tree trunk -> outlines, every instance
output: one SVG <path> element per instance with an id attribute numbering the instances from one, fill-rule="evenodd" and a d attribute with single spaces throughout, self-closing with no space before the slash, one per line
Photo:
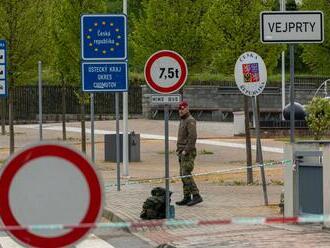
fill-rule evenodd
<path id="1" fill-rule="evenodd" d="M 249 97 L 244 95 L 244 105 L 245 123 L 245 127 L 246 145 L 247 168 L 247 184 L 252 184 L 253 182 L 253 171 L 251 167 L 252 165 L 252 161 L 251 142 L 250 127 L 249 108 Z"/>
<path id="2" fill-rule="evenodd" d="M 86 136 L 85 119 L 85 105 L 84 103 L 85 102 L 81 103 L 81 138 L 82 152 L 85 153 L 86 153 Z"/>
<path id="3" fill-rule="evenodd" d="M 10 145 L 10 154 L 13 154 L 14 152 L 14 146 L 15 148 L 14 139 L 14 127 L 13 118 L 14 120 L 13 113 L 13 100 L 14 96 L 13 94 L 14 92 L 13 87 L 10 87 L 9 90 L 9 125 Z"/>
<path id="4" fill-rule="evenodd" d="M 62 132 L 63 140 L 66 140 L 66 88 L 64 83 L 63 81 L 62 88 Z"/>
<path id="5" fill-rule="evenodd" d="M 1 125 L 2 135 L 5 135 L 6 133 L 5 126 L 6 122 L 5 124 L 6 116 L 6 100 L 4 97 L 1 101 Z"/>

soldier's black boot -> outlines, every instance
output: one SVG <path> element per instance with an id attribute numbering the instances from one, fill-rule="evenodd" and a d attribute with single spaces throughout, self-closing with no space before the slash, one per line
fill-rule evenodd
<path id="1" fill-rule="evenodd" d="M 197 204 L 203 201 L 202 197 L 198 194 L 197 195 L 193 195 L 193 199 L 186 204 L 188 206 L 192 206 Z"/>
<path id="2" fill-rule="evenodd" d="M 184 197 L 181 201 L 177 201 L 176 204 L 181 206 L 184 205 L 188 205 L 186 204 L 192 200 L 190 195 L 188 196 L 184 196 Z"/>

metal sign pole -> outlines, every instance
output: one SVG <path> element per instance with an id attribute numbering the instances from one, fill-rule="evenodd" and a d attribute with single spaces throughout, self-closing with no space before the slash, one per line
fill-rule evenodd
<path id="1" fill-rule="evenodd" d="M 285 53 L 286 52 L 282 51 L 282 111 L 283 113 L 283 111 L 285 107 Z M 281 12 L 286 11 L 286 0 L 280 0 L 280 10 L 283 11 Z M 282 113 L 282 116 L 282 120 L 284 120 L 284 117 Z"/>
<path id="2" fill-rule="evenodd" d="M 169 213 L 170 206 L 169 197 L 170 199 L 169 186 L 169 129 L 168 125 L 169 113 L 169 108 L 168 104 L 165 104 L 164 107 L 164 111 L 165 129 L 165 177 L 166 199 L 166 218 L 169 219 L 170 219 L 170 211 Z"/>
<path id="3" fill-rule="evenodd" d="M 282 111 L 284 110 L 285 106 L 285 53 L 286 52 L 282 51 Z M 282 120 L 284 120 L 284 117 L 282 113 Z"/>
<path id="4" fill-rule="evenodd" d="M 290 142 L 293 143 L 295 142 L 295 121 L 294 102 L 294 89 L 295 91 L 294 82 L 294 44 L 290 44 L 289 46 L 290 58 Z"/>
<path id="5" fill-rule="evenodd" d="M 256 113 L 257 115 L 256 111 L 257 107 L 256 106 L 256 101 L 252 99 L 252 107 L 253 119 L 252 117 L 253 121 L 253 128 L 256 128 Z"/>
<path id="6" fill-rule="evenodd" d="M 119 127 L 119 94 L 117 91 L 115 94 L 115 102 L 116 120 L 116 152 L 117 170 L 117 191 L 120 191 L 120 144 Z"/>
<path id="7" fill-rule="evenodd" d="M 255 105 L 254 103 L 255 108 L 256 116 L 255 114 L 256 132 L 256 160 L 257 162 L 260 166 L 261 173 L 262 183 L 264 198 L 265 205 L 268 206 L 268 198 L 266 181 L 265 176 L 265 170 L 264 172 L 262 149 L 260 135 L 260 129 L 259 110 L 259 106 L 257 98 L 257 96 L 255 96 L 253 100 L 255 101 Z"/>
<path id="8" fill-rule="evenodd" d="M 91 107 L 90 105 L 91 109 L 91 152 L 92 162 L 95 162 L 95 148 L 94 131 L 94 93 L 91 93 Z"/>
<path id="9" fill-rule="evenodd" d="M 40 61 L 38 61 L 38 81 L 39 99 L 39 138 L 41 142 L 43 138 L 42 135 L 42 62 Z"/>
<path id="10" fill-rule="evenodd" d="M 244 120 L 245 132 L 246 150 L 246 154 L 247 170 L 247 174 L 246 172 L 247 178 L 247 184 L 249 184 L 253 183 L 253 174 L 252 161 L 251 142 L 250 122 L 249 113 L 249 97 L 245 95 L 244 96 Z"/>
<path id="11" fill-rule="evenodd" d="M 129 176 L 129 165 L 128 146 L 128 92 L 123 92 L 123 175 L 125 176 Z M 128 5 L 127 0 L 123 0 L 123 13 L 127 15 L 128 9 Z"/>

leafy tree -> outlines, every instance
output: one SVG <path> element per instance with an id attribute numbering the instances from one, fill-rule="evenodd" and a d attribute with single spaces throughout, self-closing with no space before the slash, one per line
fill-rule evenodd
<path id="1" fill-rule="evenodd" d="M 110 14 L 111 13 L 122 13 L 123 0 L 108 0 L 107 3 L 107 8 Z"/>
<path id="2" fill-rule="evenodd" d="M 294 11 L 298 10 L 298 6 L 295 0 L 286 0 L 286 2 L 285 6 L 287 11 Z M 273 0 L 272 9 L 270 10 L 275 11 L 280 11 L 280 0 Z"/>
<path id="3" fill-rule="evenodd" d="M 0 0 L 0 37 L 8 41 L 8 72 L 9 94 L 8 98 L 9 106 L 9 116 L 10 148 L 10 153 L 14 153 L 14 134 L 13 115 L 14 101 L 13 90 L 15 86 L 23 82 L 28 77 L 30 77 L 31 69 L 33 68 L 37 68 L 37 62 L 41 57 L 47 47 L 48 43 L 46 41 L 47 35 L 45 35 L 47 26 L 44 23 L 49 12 L 48 10 L 49 0 Z M 35 69 L 35 73 L 37 74 L 37 70 Z"/>
<path id="4" fill-rule="evenodd" d="M 313 131 L 315 140 L 320 140 L 324 134 L 325 132 L 330 130 L 330 99 L 326 98 L 315 97 L 309 104 L 307 107 L 307 112 L 308 114 L 306 118 L 309 128 Z"/>
<path id="5" fill-rule="evenodd" d="M 143 9 L 142 4 L 143 0 L 133 0 L 128 0 L 128 10 L 129 16 L 140 16 L 142 12 L 142 7 Z M 146 0 L 144 0 L 144 1 L 148 1 Z"/>
<path id="6" fill-rule="evenodd" d="M 199 26 L 204 9 L 204 2 L 200 0 L 195 1 L 187 0 L 165 0 L 161 1 L 157 0 L 144 0 L 142 3 L 143 9 L 142 14 L 138 17 L 136 16 L 133 20 L 134 24 L 132 33 L 130 37 L 131 46 L 134 52 L 133 63 L 133 68 L 139 71 L 142 71 L 145 63 L 149 56 L 158 50 L 166 49 L 175 51 L 181 54 L 186 60 L 190 70 L 199 63 L 199 61 L 201 50 L 201 37 L 197 30 Z"/>
<path id="7" fill-rule="evenodd" d="M 54 0 L 52 7 L 53 12 L 51 26 L 52 30 L 54 59 L 53 59 L 52 63 L 56 70 L 63 88 L 69 85 L 81 86 L 80 69 L 80 18 L 82 14 L 89 13 L 102 13 L 106 12 L 106 2 L 102 0 L 95 1 L 91 0 Z M 85 115 L 85 106 L 88 102 L 88 95 L 79 91 L 77 95 L 81 108 L 82 147 L 82 151 L 85 152 L 86 150 Z M 63 132 L 63 138 L 65 138 L 65 132 Z"/>
<path id="8" fill-rule="evenodd" d="M 328 0 L 320 0 L 316 1 L 312 0 L 304 0 L 302 6 L 302 10 L 318 10 L 323 11 L 324 15 L 324 31 L 325 35 L 324 42 L 320 44 L 303 44 L 304 50 L 302 56 L 305 63 L 311 68 L 314 73 L 325 75 L 330 75 L 330 39 L 326 34 L 330 33 L 330 19 L 326 17 L 330 15 L 330 5 Z"/>
<path id="9" fill-rule="evenodd" d="M 138 16 L 142 10 L 142 0 L 127 0 L 128 10 L 128 14 Z M 123 11 L 123 0 L 107 0 L 107 8 L 109 13 L 122 13 Z"/>
<path id="10" fill-rule="evenodd" d="M 286 0 L 286 10 L 289 11 L 294 11 L 298 10 L 298 6 L 295 0 Z"/>
<path id="11" fill-rule="evenodd" d="M 267 66 L 267 70 L 271 73 L 277 65 L 278 58 L 283 47 L 278 45 L 265 45 L 260 42 L 260 12 L 271 8 L 270 4 L 257 0 L 234 0 L 230 1 L 222 0 L 215 0 L 204 17 L 200 30 L 204 45 L 203 52 L 204 67 L 209 68 L 213 71 L 220 72 L 224 74 L 232 74 L 234 66 L 238 57 L 244 52 L 249 51 L 257 52 L 264 60 Z"/>

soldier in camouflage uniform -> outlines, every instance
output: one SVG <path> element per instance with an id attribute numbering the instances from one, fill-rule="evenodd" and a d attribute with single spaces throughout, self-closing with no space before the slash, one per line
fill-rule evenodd
<path id="1" fill-rule="evenodd" d="M 195 147 L 197 136 L 196 125 L 196 121 L 191 115 L 189 111 L 188 103 L 186 101 L 182 101 L 179 105 L 180 124 L 178 132 L 177 147 L 176 151 L 180 165 L 180 176 L 189 176 L 182 178 L 183 188 L 183 192 L 184 196 L 183 200 L 176 202 L 177 205 L 183 205 L 192 206 L 203 201 L 202 197 L 200 196 L 199 191 L 195 182 L 191 174 L 194 168 L 194 162 L 196 155 L 196 147 Z"/>

